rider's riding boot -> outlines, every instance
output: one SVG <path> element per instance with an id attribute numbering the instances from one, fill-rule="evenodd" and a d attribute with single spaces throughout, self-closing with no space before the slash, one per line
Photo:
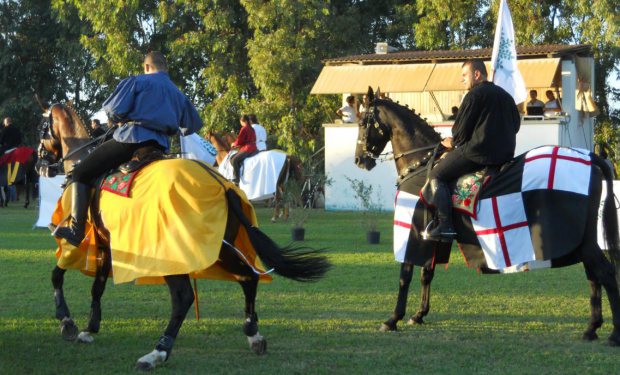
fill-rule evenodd
<path id="1" fill-rule="evenodd" d="M 439 222 L 436 227 L 429 231 L 428 238 L 430 240 L 446 242 L 450 242 L 455 238 L 457 233 L 453 226 L 452 217 L 452 205 L 449 186 L 446 183 L 437 179 L 430 180 L 431 188 L 434 192 L 434 201 L 437 212 L 437 217 Z"/>
<path id="2" fill-rule="evenodd" d="M 58 226 L 53 235 L 57 237 L 66 239 L 71 245 L 78 247 L 86 235 L 84 234 L 90 200 L 91 187 L 89 185 L 75 181 L 73 188 L 72 195 L 72 210 L 70 224 L 69 226 Z"/>

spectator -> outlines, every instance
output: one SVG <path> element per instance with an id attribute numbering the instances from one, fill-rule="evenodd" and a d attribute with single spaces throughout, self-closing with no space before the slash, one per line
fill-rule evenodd
<path id="1" fill-rule="evenodd" d="M 267 148 L 267 133 L 264 127 L 258 123 L 257 117 L 255 114 L 251 114 L 248 116 L 252 127 L 254 130 L 256 137 L 256 146 L 258 151 L 265 151 Z"/>
<path id="2" fill-rule="evenodd" d="M 12 124 L 12 120 L 10 117 L 6 117 L 3 122 L 4 124 L 4 128 L 0 137 L 0 155 L 6 151 L 17 147 L 22 144 L 22 135 L 20 131 L 16 126 Z"/>
<path id="3" fill-rule="evenodd" d="M 537 99 L 537 90 L 530 90 L 530 101 L 527 102 L 527 106 L 530 107 L 544 107 L 544 102 L 541 102 L 543 101 Z"/>
<path id="4" fill-rule="evenodd" d="M 531 116 L 542 116 L 544 113 L 544 103 L 537 99 L 537 90 L 530 90 L 530 100 L 526 104 L 526 115 Z"/>
<path id="5" fill-rule="evenodd" d="M 97 138 L 105 134 L 106 132 L 102 127 L 99 120 L 97 119 L 92 119 L 91 122 L 92 134 L 93 138 Z"/>
<path id="6" fill-rule="evenodd" d="M 357 111 L 356 100 L 353 95 L 349 95 L 346 99 L 347 104 L 336 111 L 337 115 L 342 117 L 342 121 L 346 123 L 357 123 L 359 120 L 359 112 Z"/>
<path id="7" fill-rule="evenodd" d="M 458 107 L 456 106 L 452 106 L 451 108 L 452 116 L 451 114 L 448 118 L 448 120 L 455 120 L 458 113 Z"/>
<path id="8" fill-rule="evenodd" d="M 562 109 L 559 100 L 555 98 L 553 91 L 549 90 L 546 91 L 546 96 L 548 100 L 545 104 L 544 107 L 544 111 L 545 115 L 557 115 L 560 111 L 561 113 Z"/>
<path id="9" fill-rule="evenodd" d="M 367 94 L 364 94 L 362 100 L 362 101 L 360 104 L 358 112 L 361 116 L 367 109 L 365 106 L 365 102 L 366 104 L 368 100 L 367 98 Z"/>

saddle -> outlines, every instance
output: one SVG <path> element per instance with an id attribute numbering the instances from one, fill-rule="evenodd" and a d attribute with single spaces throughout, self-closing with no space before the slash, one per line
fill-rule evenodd
<path id="1" fill-rule="evenodd" d="M 488 183 L 501 169 L 494 166 L 492 167 L 486 167 L 478 171 L 461 176 L 458 180 L 450 184 L 451 197 L 453 209 L 476 219 L 477 213 L 477 203 L 481 192 Z M 431 206 L 434 201 L 434 191 L 430 188 L 430 184 L 427 182 L 420 191 L 420 197 L 427 206 Z"/>
<path id="2" fill-rule="evenodd" d="M 137 171 L 152 162 L 164 159 L 164 154 L 159 148 L 152 146 L 147 146 L 139 149 L 134 152 L 132 159 L 128 162 L 121 165 L 118 169 L 122 174 L 128 174 Z"/>
<path id="3" fill-rule="evenodd" d="M 130 191 L 133 180 L 140 170 L 154 161 L 163 160 L 165 157 L 163 153 L 158 147 L 148 146 L 137 150 L 130 161 L 119 166 L 118 170 L 104 177 L 101 184 L 101 190 L 108 191 L 125 197 L 129 196 Z"/>

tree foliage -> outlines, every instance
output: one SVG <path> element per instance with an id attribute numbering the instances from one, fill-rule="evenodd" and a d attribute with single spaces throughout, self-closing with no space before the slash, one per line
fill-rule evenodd
<path id="1" fill-rule="evenodd" d="M 83 116 L 88 117 L 98 109 L 102 97 L 99 84 L 89 78 L 90 72 L 96 64 L 88 52 L 79 42 L 79 36 L 88 31 L 77 20 L 74 14 L 67 14 L 68 23 L 60 22 L 55 15 L 48 0 L 30 0 L 14 1 L 0 1 L 0 117 L 13 117 L 13 122 L 22 130 L 26 144 L 34 145 L 38 139 L 37 125 L 39 124 L 42 112 L 34 98 L 35 93 L 48 102 L 64 101 L 72 97 L 76 108 Z"/>
<path id="2" fill-rule="evenodd" d="M 161 50 L 169 58 L 171 79 L 197 104 L 205 123 L 205 131 L 235 130 L 241 113 L 256 113 L 280 147 L 297 154 L 308 155 L 322 146 L 321 124 L 331 119 L 340 99 L 336 96 L 308 95 L 325 58 L 373 52 L 376 42 L 385 41 L 400 49 L 454 49 L 491 47 L 499 2 L 495 0 L 383 0 L 176 0 L 0 0 L 0 114 L 14 116 L 17 124 L 34 124 L 39 112 L 32 98 L 34 91 L 51 101 L 73 100 L 80 114 L 86 118 L 100 108 L 102 101 L 123 77 L 141 73 L 142 56 L 150 50 Z M 518 45 L 547 44 L 592 44 L 596 59 L 596 99 L 602 110 L 600 125 L 616 135 L 618 131 L 618 110 L 610 107 L 608 99 L 618 94 L 609 87 L 607 78 L 617 74 L 620 55 L 619 21 L 620 3 L 616 0 L 589 1 L 585 0 L 509 0 Z"/>

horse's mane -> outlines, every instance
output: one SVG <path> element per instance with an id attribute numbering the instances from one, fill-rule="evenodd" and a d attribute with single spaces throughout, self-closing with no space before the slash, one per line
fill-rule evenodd
<path id="1" fill-rule="evenodd" d="M 69 113 L 71 116 L 73 122 L 78 126 L 83 129 L 87 132 L 90 137 L 91 135 L 88 127 L 84 125 L 84 123 L 78 115 L 76 111 L 71 107 L 68 107 Z"/>
<path id="2" fill-rule="evenodd" d="M 62 105 L 62 108 L 64 108 L 65 112 L 68 116 L 73 124 L 73 129 L 71 129 L 74 135 L 85 135 L 88 137 L 92 138 L 89 128 L 85 125 L 72 106 L 68 105 Z"/>
<path id="3" fill-rule="evenodd" d="M 429 140 L 438 142 L 441 140 L 441 136 L 426 120 L 409 108 L 389 100 L 376 99 L 376 105 L 382 105 L 391 110 L 395 115 L 399 117 L 405 126 L 405 130 L 410 134 L 416 133 L 419 136 Z"/>

